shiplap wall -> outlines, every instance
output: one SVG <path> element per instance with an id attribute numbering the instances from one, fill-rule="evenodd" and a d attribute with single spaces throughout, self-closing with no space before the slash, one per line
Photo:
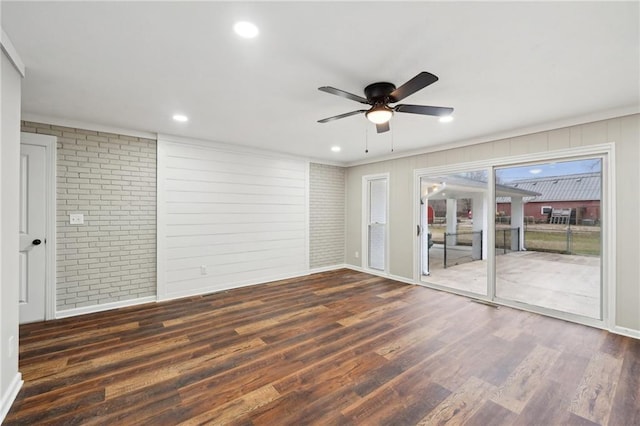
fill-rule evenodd
<path id="1" fill-rule="evenodd" d="M 210 292 L 304 274 L 308 271 L 308 162 L 297 159 L 291 159 L 251 150 L 245 150 L 205 141 L 183 140 L 159 135 L 158 142 L 158 298 L 162 300 Z"/>

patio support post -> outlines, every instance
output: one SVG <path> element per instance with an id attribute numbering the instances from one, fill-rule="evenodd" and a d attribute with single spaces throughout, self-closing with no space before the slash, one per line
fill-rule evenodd
<path id="1" fill-rule="evenodd" d="M 512 230 L 511 237 L 511 251 L 520 251 L 524 249 L 524 203 L 522 197 L 512 196 L 511 199 L 511 226 Z"/>
<path id="2" fill-rule="evenodd" d="M 477 233 L 482 232 L 488 222 L 488 199 L 487 194 L 474 194 L 472 198 L 472 232 Z M 487 259 L 487 244 L 485 239 L 481 238 L 479 239 L 473 238 L 472 257 L 474 260 Z M 477 242 L 479 244 L 476 248 Z"/>
<path id="3" fill-rule="evenodd" d="M 452 247 L 457 245 L 457 199 L 446 199 L 446 230 L 447 234 L 454 234 L 452 235 L 445 236 L 445 243 Z"/>

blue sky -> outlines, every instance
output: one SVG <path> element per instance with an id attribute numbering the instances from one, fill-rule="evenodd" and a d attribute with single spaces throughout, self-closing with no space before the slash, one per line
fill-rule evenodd
<path id="1" fill-rule="evenodd" d="M 583 173 L 601 172 L 601 159 L 589 159 L 587 160 L 582 160 L 559 162 L 551 162 L 525 166 L 513 167 L 496 170 L 496 176 L 503 184 L 514 180 L 535 178 L 553 176 L 559 176 Z"/>

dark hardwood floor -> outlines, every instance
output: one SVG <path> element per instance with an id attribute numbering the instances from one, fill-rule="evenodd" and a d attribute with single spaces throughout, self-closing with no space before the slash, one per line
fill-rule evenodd
<path id="1" fill-rule="evenodd" d="M 136 425 L 211 424 L 262 425 L 358 424 L 367 425 L 433 425 L 448 424 L 487 425 L 640 425 L 640 341 L 595 329 L 520 311 L 474 303 L 465 298 L 348 270 L 342 270 L 196 297 L 23 326 L 20 337 L 20 369 L 26 382 L 6 420 L 6 425 L 75 424 Z"/>

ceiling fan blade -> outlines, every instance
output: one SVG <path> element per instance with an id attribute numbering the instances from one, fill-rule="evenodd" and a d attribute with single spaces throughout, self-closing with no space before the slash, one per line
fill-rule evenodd
<path id="1" fill-rule="evenodd" d="M 377 133 L 382 133 L 386 132 L 390 130 L 390 126 L 388 120 L 387 122 L 379 124 L 376 124 L 376 127 Z"/>
<path id="2" fill-rule="evenodd" d="M 398 102 L 403 99 L 437 81 L 438 77 L 428 72 L 421 72 L 410 80 L 404 84 L 393 91 L 389 96 L 390 101 L 393 103 Z"/>
<path id="3" fill-rule="evenodd" d="M 353 111 L 346 113 L 330 117 L 324 119 L 318 120 L 318 123 L 325 123 L 343 118 L 358 114 L 359 114 L 367 111 L 365 110 L 355 110 L 357 111 Z"/>
<path id="4" fill-rule="evenodd" d="M 342 90 L 327 86 L 323 86 L 318 88 L 318 90 L 345 98 L 359 102 L 365 104 L 370 104 L 368 100 L 362 97 Z"/>
<path id="5" fill-rule="evenodd" d="M 417 105 L 399 104 L 401 105 L 396 105 L 393 109 L 398 112 L 410 113 L 426 115 L 437 116 L 446 116 L 451 115 L 454 109 L 449 107 L 441 107 L 429 106 Z"/>

